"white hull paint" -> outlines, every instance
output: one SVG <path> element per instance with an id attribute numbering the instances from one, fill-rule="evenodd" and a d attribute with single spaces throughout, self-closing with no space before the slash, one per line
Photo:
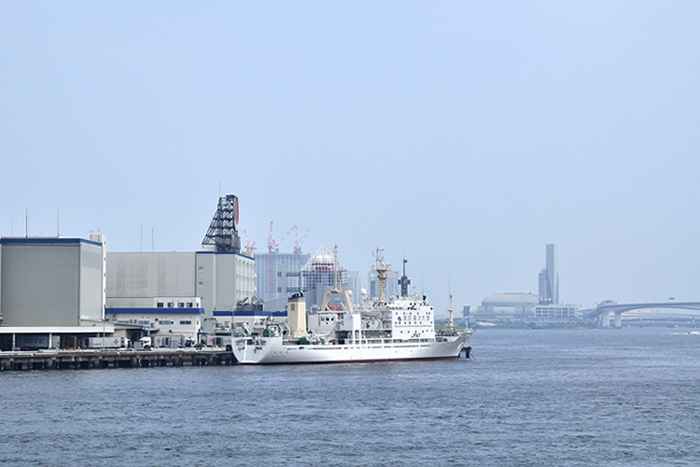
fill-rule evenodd
<path id="1" fill-rule="evenodd" d="M 412 339 L 408 341 L 370 340 L 347 344 L 314 344 L 302 345 L 284 342 L 282 336 L 238 339 L 234 343 L 233 352 L 239 364 L 267 364 L 368 362 L 431 359 L 458 358 L 472 331 L 467 331 L 457 335 L 449 336 L 438 336 L 433 339 Z"/>

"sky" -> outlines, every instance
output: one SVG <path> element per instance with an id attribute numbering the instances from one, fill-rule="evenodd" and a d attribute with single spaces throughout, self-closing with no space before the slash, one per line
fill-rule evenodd
<path id="1" fill-rule="evenodd" d="M 0 2 L 0 227 L 2 235 L 107 236 L 108 251 L 197 251 L 222 195 L 233 193 L 240 199 L 240 227 L 264 254 L 272 220 L 275 239 L 296 225 L 306 253 L 338 244 L 340 262 L 363 275 L 371 268 L 376 247 L 397 270 L 404 256 L 413 285 L 443 311 L 451 291 L 457 311 L 496 292 L 538 292 L 538 272 L 545 267 L 545 244 L 557 244 L 561 302 L 589 307 L 601 302 L 700 301 L 700 2 L 573 1 L 141 2 Z M 294 232 L 280 243 L 280 252 L 292 252 Z"/>

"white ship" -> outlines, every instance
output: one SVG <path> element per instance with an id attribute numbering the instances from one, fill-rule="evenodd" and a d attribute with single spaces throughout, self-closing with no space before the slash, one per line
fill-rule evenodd
<path id="1" fill-rule="evenodd" d="M 251 335 L 246 329 L 233 338 L 233 353 L 239 364 L 330 363 L 363 362 L 458 358 L 463 349 L 468 356 L 470 348 L 468 342 L 472 330 L 456 332 L 453 322 L 452 297 L 450 296 L 449 320 L 443 331 L 436 332 L 433 307 L 428 304 L 425 297 L 406 296 L 385 300 L 384 295 L 386 281 L 390 267 L 382 258 L 381 250 L 377 250 L 376 264 L 373 268 L 379 278 L 379 297 L 375 299 L 363 299 L 361 305 L 354 308 L 347 290 L 338 288 L 337 273 L 337 251 L 336 247 L 336 272 L 335 287 L 326 292 L 320 311 L 307 313 L 305 298 L 299 294 L 294 294 L 289 300 L 287 306 L 288 319 L 286 323 L 269 322 L 261 335 Z M 344 299 L 339 302 L 331 302 L 339 296 Z"/>

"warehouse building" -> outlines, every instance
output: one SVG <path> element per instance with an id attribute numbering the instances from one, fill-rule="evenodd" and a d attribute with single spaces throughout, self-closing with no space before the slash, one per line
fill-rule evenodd
<path id="1" fill-rule="evenodd" d="M 14 348 L 49 348 L 59 346 L 70 346 L 83 336 L 95 336 L 108 330 L 103 326 L 105 298 L 106 239 L 104 235 L 91 235 L 90 239 L 53 237 L 0 237 L 0 349 L 7 350 Z M 111 325 L 108 332 L 115 332 Z"/>
<path id="2" fill-rule="evenodd" d="M 185 341 L 195 336 L 196 341 L 214 345 L 224 343 L 216 336 L 230 333 L 234 311 L 239 304 L 255 297 L 255 262 L 251 254 L 241 253 L 238 231 L 238 198 L 234 195 L 227 195 L 220 198 L 210 226 L 202 242 L 201 250 L 193 252 L 116 252 L 107 254 L 107 304 L 106 313 L 112 323 L 138 325 L 147 334 L 155 337 L 155 344 L 160 336 L 184 336 Z"/>
<path id="3" fill-rule="evenodd" d="M 107 254 L 107 303 L 106 314 L 112 322 L 123 324 L 139 324 L 149 334 L 165 333 L 193 337 L 198 341 L 214 342 L 214 336 L 217 332 L 230 330 L 230 318 L 238 303 L 254 295 L 255 276 L 253 259 L 240 253 L 208 251 L 193 252 L 116 252 Z"/>

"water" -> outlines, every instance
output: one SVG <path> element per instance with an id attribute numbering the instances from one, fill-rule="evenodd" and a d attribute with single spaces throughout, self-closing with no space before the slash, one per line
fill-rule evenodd
<path id="1" fill-rule="evenodd" d="M 700 338 L 675 329 L 614 330 L 483 330 L 472 337 L 474 359 L 425 362 L 256 367 L 203 367 L 11 372 L 0 373 L 0 463 L 19 465 L 180 465 L 197 466 L 264 465 L 385 466 L 416 465 L 619 466 L 700 465 Z"/>

